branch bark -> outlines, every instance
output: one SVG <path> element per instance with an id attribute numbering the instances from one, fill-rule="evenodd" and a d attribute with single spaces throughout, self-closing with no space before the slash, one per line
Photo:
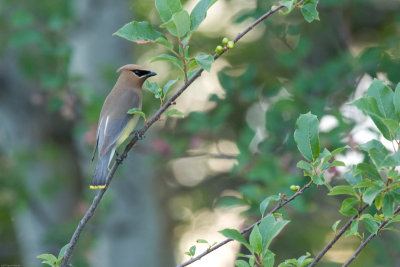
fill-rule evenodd
<path id="1" fill-rule="evenodd" d="M 345 232 L 354 220 L 358 218 L 363 211 L 368 207 L 368 205 L 364 205 L 360 210 L 359 208 L 358 214 L 353 216 L 350 220 L 348 220 L 346 224 L 341 228 L 337 235 L 334 236 L 331 240 L 317 256 L 308 266 L 309 267 L 315 266 L 325 254 L 334 244 L 336 241 L 340 239 L 340 238 Z"/>
<path id="2" fill-rule="evenodd" d="M 280 203 L 276 206 L 263 217 L 255 223 L 248 227 L 240 231 L 242 235 L 247 233 L 253 229 L 255 225 L 259 225 L 265 217 L 276 212 L 278 210 L 286 205 L 292 201 L 297 197 L 303 193 L 307 188 L 311 186 L 312 182 L 313 181 L 311 181 L 286 200 Z M 202 253 L 195 257 L 181 264 L 176 266 L 177 267 L 182 267 L 187 266 L 194 262 L 199 260 L 203 257 L 219 248 L 234 240 L 229 238 L 223 241 L 208 249 Z"/>
<path id="3" fill-rule="evenodd" d="M 359 247 L 355 252 L 342 266 L 343 267 L 347 267 L 353 261 L 354 261 L 359 254 L 366 246 L 377 234 L 371 234 Z M 391 218 L 386 218 L 379 226 L 377 232 L 378 233 L 390 222 Z M 394 212 L 394 215 L 398 214 L 400 211 L 400 206 L 398 206 Z"/>
<path id="4" fill-rule="evenodd" d="M 127 156 L 128 153 L 139 139 L 155 122 L 159 120 L 160 117 L 191 84 L 200 76 L 205 69 L 201 68 L 178 90 L 174 94 L 152 117 L 145 126 L 142 127 L 125 148 L 123 152 L 115 161 L 107 176 L 106 188 L 100 190 L 94 198 L 91 205 L 86 213 L 79 223 L 69 243 L 69 245 L 64 254 L 60 267 L 66 267 L 81 233 L 86 224 L 94 214 L 94 212 L 108 187 L 116 171 L 119 166 Z M 270 10 L 263 15 L 242 32 L 238 34 L 234 40 L 235 44 L 237 42 L 257 25 L 271 15 L 284 7 L 285 6 L 279 5 Z M 227 48 L 226 48 L 219 54 L 214 54 L 214 60 L 218 59 L 222 55 L 226 52 Z M 246 231 L 246 232 L 253 228 L 252 227 Z"/>

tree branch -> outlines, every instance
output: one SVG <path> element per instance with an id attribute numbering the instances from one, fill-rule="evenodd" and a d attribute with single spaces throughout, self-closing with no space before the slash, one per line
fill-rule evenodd
<path id="1" fill-rule="evenodd" d="M 346 267 L 349 266 L 350 263 L 355 260 L 358 255 L 361 251 L 361 250 L 365 248 L 365 247 L 377 234 L 373 233 L 375 234 L 371 234 L 359 247 L 355 252 L 342 266 L 342 267 Z M 390 222 L 391 218 L 386 218 L 379 226 L 377 232 L 378 233 Z M 395 215 L 400 212 L 400 206 L 398 206 L 394 212 L 394 216 Z"/>
<path id="2" fill-rule="evenodd" d="M 153 116 L 148 122 L 147 124 L 142 127 L 125 148 L 123 152 L 115 161 L 107 176 L 106 187 L 98 192 L 88 210 L 79 223 L 64 254 L 60 267 L 66 267 L 73 250 L 85 225 L 93 215 L 95 210 L 97 207 L 109 185 L 116 171 L 119 166 L 127 156 L 128 153 L 139 139 L 155 122 L 159 120 L 161 114 L 165 112 L 186 89 L 199 77 L 204 70 L 202 67 L 178 90 L 174 94 Z M 270 10 L 263 15 L 242 32 L 238 34 L 234 40 L 235 44 L 237 42 L 263 20 L 284 7 L 285 6 L 279 5 Z M 223 54 L 227 51 L 227 47 L 219 54 L 214 54 L 214 60 L 218 59 Z"/>
<path id="3" fill-rule="evenodd" d="M 272 214 L 292 201 L 298 196 L 302 194 L 307 188 L 311 186 L 312 182 L 311 180 L 309 183 L 304 186 L 289 198 L 282 202 L 277 205 L 263 217 L 257 221 L 257 222 L 246 228 L 240 231 L 242 235 L 250 231 L 254 228 L 255 225 L 259 225 L 265 217 Z M 219 248 L 228 243 L 234 240 L 229 238 L 213 246 L 197 256 L 181 264 L 176 266 L 177 267 L 183 267 L 189 265 L 194 262 L 199 260 L 203 257 Z"/>
<path id="4" fill-rule="evenodd" d="M 325 254 L 334 244 L 336 241 L 340 239 L 340 238 L 345 232 L 354 220 L 358 218 L 361 213 L 369 206 L 367 205 L 366 205 L 359 209 L 359 210 L 357 215 L 355 215 L 349 220 L 347 222 L 340 230 L 331 240 L 317 256 L 308 266 L 309 267 L 315 266 Z"/>

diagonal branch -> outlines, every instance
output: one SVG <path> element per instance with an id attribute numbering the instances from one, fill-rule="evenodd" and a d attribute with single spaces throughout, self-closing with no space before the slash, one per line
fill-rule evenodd
<path id="1" fill-rule="evenodd" d="M 128 153 L 139 139 L 154 123 L 160 119 L 160 117 L 175 101 L 198 77 L 200 77 L 204 69 L 201 68 L 178 90 L 174 94 L 153 116 L 147 123 L 146 125 L 142 127 L 125 148 L 123 152 L 115 161 L 107 176 L 106 187 L 98 192 L 88 210 L 79 223 L 64 254 L 60 267 L 66 267 L 69 260 L 72 254 L 72 252 L 79 238 L 80 234 L 88 221 L 94 214 L 94 212 L 108 187 L 116 171 L 119 166 L 127 156 Z M 271 15 L 284 7 L 283 5 L 278 5 L 263 15 L 242 32 L 238 34 L 234 40 L 235 44 L 237 42 L 257 25 Z M 214 54 L 214 60 L 218 59 L 223 54 L 226 52 L 227 48 L 226 48 L 219 54 Z"/>
<path id="2" fill-rule="evenodd" d="M 361 250 L 365 248 L 365 246 L 378 234 L 373 233 L 363 242 L 355 252 L 342 266 L 342 267 L 346 267 L 349 266 L 350 263 L 355 260 L 358 255 L 361 251 Z M 377 232 L 378 233 L 390 222 L 392 218 L 386 218 L 379 226 Z M 398 214 L 400 211 L 400 206 L 398 206 L 394 212 L 394 215 Z"/>
<path id="3" fill-rule="evenodd" d="M 347 222 L 340 230 L 331 240 L 317 256 L 307 267 L 311 267 L 316 265 L 330 248 L 333 246 L 336 241 L 340 239 L 340 238 L 345 232 L 354 220 L 356 220 L 360 215 L 368 206 L 369 205 L 364 205 L 363 207 L 358 210 L 358 214 L 353 216 L 350 220 L 347 221 Z"/>
<path id="4" fill-rule="evenodd" d="M 259 225 L 265 217 L 274 213 L 278 210 L 286 205 L 304 192 L 307 188 L 311 186 L 312 182 L 312 181 L 310 182 L 304 186 L 289 198 L 282 202 L 277 205 L 263 217 L 256 222 L 250 226 L 240 231 L 240 234 L 244 234 L 247 233 L 253 229 L 255 225 Z M 177 267 L 183 267 L 189 265 L 194 262 L 199 260 L 203 257 L 219 248 L 228 243 L 234 240 L 230 238 L 229 238 L 222 241 L 214 246 L 213 246 L 197 256 L 181 264 L 176 266 Z"/>

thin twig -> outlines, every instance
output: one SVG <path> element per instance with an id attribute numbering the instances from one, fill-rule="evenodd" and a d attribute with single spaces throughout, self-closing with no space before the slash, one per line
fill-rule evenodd
<path id="1" fill-rule="evenodd" d="M 311 186 L 312 182 L 312 181 L 310 182 L 304 186 L 289 198 L 285 200 L 277 205 L 263 217 L 256 222 L 250 226 L 240 231 L 242 235 L 250 231 L 254 228 L 255 225 L 259 225 L 265 217 L 270 215 L 274 213 L 278 210 L 286 205 L 292 201 L 298 196 L 302 194 L 307 188 Z M 194 262 L 199 260 L 203 257 L 215 250 L 232 241 L 234 240 L 229 238 L 228 238 L 213 246 L 197 256 L 181 264 L 176 266 L 177 267 L 181 267 L 189 265 Z"/>
<path id="2" fill-rule="evenodd" d="M 363 242 L 355 252 L 342 266 L 342 267 L 346 267 L 349 266 L 350 263 L 355 260 L 358 255 L 361 251 L 361 250 L 365 248 L 365 246 L 378 234 L 373 233 Z M 378 233 L 390 222 L 391 218 L 386 218 L 379 226 L 377 232 Z M 398 206 L 394 212 L 394 216 L 395 215 L 400 212 L 400 206 Z"/>
<path id="3" fill-rule="evenodd" d="M 347 221 L 347 222 L 340 230 L 331 240 L 317 256 L 308 266 L 309 267 L 315 266 L 325 254 L 334 244 L 345 232 L 354 220 L 358 218 L 363 211 L 368 207 L 368 205 L 364 205 L 363 207 L 358 210 L 358 214 L 353 216 L 350 220 Z"/>
<path id="4" fill-rule="evenodd" d="M 100 190 L 94 198 L 91 205 L 86 213 L 79 223 L 69 243 L 69 245 L 64 254 L 60 267 L 66 267 L 75 246 L 84 227 L 90 218 L 93 216 L 94 212 L 108 187 L 118 167 L 127 156 L 128 153 L 139 139 L 138 137 L 142 137 L 147 130 L 157 121 L 161 118 L 160 117 L 175 101 L 198 77 L 200 77 L 204 69 L 200 68 L 180 89 L 176 91 L 172 97 L 160 107 L 160 108 L 144 126 L 139 130 L 137 135 L 133 137 L 120 156 L 115 160 L 113 165 L 107 176 L 106 188 Z M 284 7 L 285 6 L 280 5 L 270 10 L 258 19 L 234 39 L 235 44 L 238 41 L 258 24 L 272 14 Z M 214 55 L 214 60 L 218 59 L 226 50 L 226 48 L 222 53 Z"/>

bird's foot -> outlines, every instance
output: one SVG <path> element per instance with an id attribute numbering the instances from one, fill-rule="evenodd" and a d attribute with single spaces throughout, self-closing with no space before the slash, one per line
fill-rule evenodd
<path id="1" fill-rule="evenodd" d="M 145 135 L 140 135 L 139 131 L 132 131 L 130 135 L 130 136 L 134 136 L 133 135 L 137 137 L 138 140 L 143 140 L 145 137 Z"/>

